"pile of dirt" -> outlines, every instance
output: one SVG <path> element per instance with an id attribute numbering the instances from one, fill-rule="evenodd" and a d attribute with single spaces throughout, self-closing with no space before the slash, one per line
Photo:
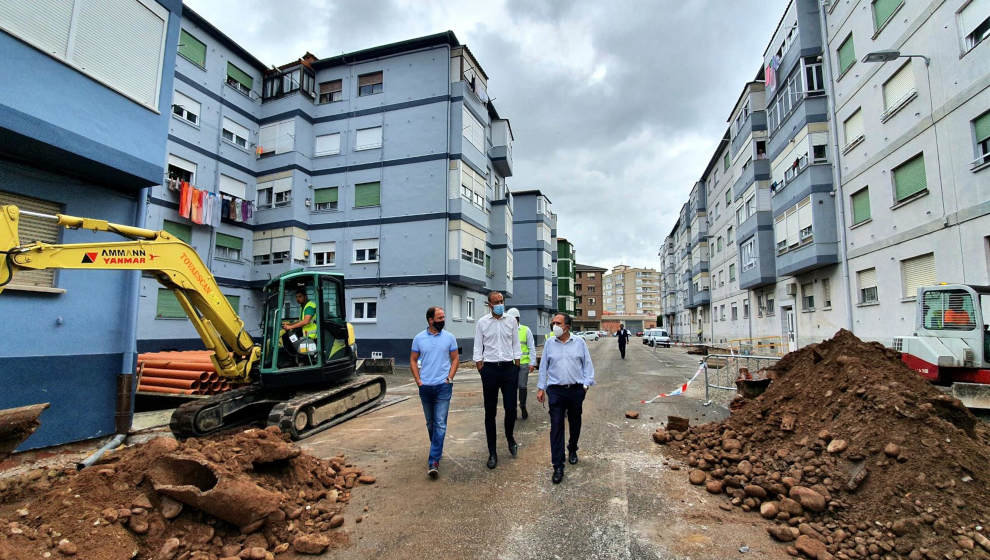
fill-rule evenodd
<path id="1" fill-rule="evenodd" d="M 928 559 L 977 558 L 990 559 L 990 540 L 986 537 L 990 514 L 990 433 L 960 402 L 940 392 L 901 362 L 898 353 L 879 344 L 864 342 L 843 329 L 833 339 L 788 354 L 766 373 L 773 383 L 758 398 L 734 401 L 729 419 L 678 431 L 659 429 L 653 437 L 657 443 L 669 444 L 683 455 L 690 468 L 689 480 L 715 494 L 728 494 L 732 505 L 775 522 L 767 530 L 777 540 L 790 543 L 789 553 L 820 559 Z"/>
<path id="2" fill-rule="evenodd" d="M 308 455 L 284 439 L 276 427 L 204 439 L 189 439 L 182 443 L 166 437 L 123 449 L 97 465 L 84 470 L 34 470 L 16 479 L 0 480 L 0 560 L 71 557 L 99 560 L 142 558 L 169 560 L 207 558 L 269 559 L 319 553 L 347 542 L 346 534 L 338 529 L 345 521 L 343 512 L 355 484 L 374 484 L 375 478 L 348 464 L 343 456 L 322 460 Z"/>

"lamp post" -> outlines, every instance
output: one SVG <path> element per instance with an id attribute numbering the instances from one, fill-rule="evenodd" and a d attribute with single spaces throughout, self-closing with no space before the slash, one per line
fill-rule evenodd
<path id="1" fill-rule="evenodd" d="M 920 58 L 924 60 L 926 67 L 930 65 L 930 58 L 923 55 L 903 54 L 897 50 L 881 50 L 867 53 L 862 60 L 863 63 L 878 62 L 886 62 L 901 58 Z"/>

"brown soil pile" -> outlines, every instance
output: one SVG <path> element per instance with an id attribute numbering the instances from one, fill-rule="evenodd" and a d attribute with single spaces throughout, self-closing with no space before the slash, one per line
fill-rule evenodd
<path id="1" fill-rule="evenodd" d="M 956 400 L 938 391 L 900 361 L 899 354 L 876 343 L 864 343 L 844 329 L 832 339 L 788 354 L 767 373 L 773 381 L 764 394 L 752 400 L 735 400 L 730 418 L 675 433 L 660 429 L 653 437 L 659 443 L 671 443 L 693 468 L 688 479 L 715 494 L 727 493 L 733 506 L 758 513 L 775 523 L 767 529 L 774 538 L 792 545 L 788 552 L 813 558 L 870 559 L 907 558 L 916 559 L 990 558 L 987 524 L 990 520 L 990 438 L 987 428 Z"/>
<path id="2" fill-rule="evenodd" d="M 165 437 L 121 450 L 99 464 L 79 472 L 64 470 L 32 471 L 18 479 L 0 481 L 0 560 L 73 557 L 96 560 L 141 558 L 169 560 L 233 558 L 250 559 L 294 558 L 296 554 L 318 554 L 331 547 L 346 543 L 346 534 L 338 529 L 344 522 L 343 511 L 355 484 L 374 484 L 375 478 L 348 464 L 343 456 L 324 461 L 305 454 L 284 440 L 276 427 L 180 443 Z"/>

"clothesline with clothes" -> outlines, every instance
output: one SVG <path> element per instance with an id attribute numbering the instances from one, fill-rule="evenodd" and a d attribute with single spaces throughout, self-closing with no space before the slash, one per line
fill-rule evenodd
<path id="1" fill-rule="evenodd" d="M 237 222 L 245 222 L 253 217 L 254 207 L 253 202 L 242 199 L 223 193 L 216 193 L 193 187 L 188 182 L 175 179 L 168 179 L 167 186 L 169 190 L 178 193 L 179 201 L 179 213 L 181 217 L 188 219 L 194 223 L 215 227 L 219 225 L 223 218 Z"/>

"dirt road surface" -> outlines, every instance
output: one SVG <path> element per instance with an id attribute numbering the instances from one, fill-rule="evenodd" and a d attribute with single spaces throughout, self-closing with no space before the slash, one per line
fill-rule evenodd
<path id="1" fill-rule="evenodd" d="M 378 484 L 355 491 L 344 528 L 350 535 L 350 546 L 327 553 L 326 558 L 437 558 L 719 559 L 745 558 L 778 559 L 790 558 L 781 546 L 771 542 L 758 515 L 721 511 L 724 496 L 714 497 L 686 483 L 687 469 L 673 470 L 665 462 L 665 449 L 654 444 L 649 436 L 668 414 L 690 417 L 692 424 L 722 418 L 726 411 L 702 406 L 703 378 L 698 379 L 687 396 L 643 406 L 639 401 L 676 388 L 695 372 L 698 359 L 677 348 L 653 350 L 633 338 L 624 361 L 620 359 L 614 338 L 588 342 L 598 379 L 585 401 L 578 465 L 568 465 L 562 485 L 550 483 L 549 415 L 535 400 L 536 372 L 529 377 L 529 420 L 516 422 L 519 457 L 513 459 L 507 451 L 499 411 L 499 465 L 492 471 L 485 467 L 487 458 L 480 379 L 477 373 L 461 371 L 455 382 L 440 478 L 434 482 L 426 476 L 428 437 L 416 387 L 408 373 L 390 378 L 389 396 L 408 395 L 413 398 L 355 419 L 307 440 L 302 446 L 319 457 L 345 453 L 351 461 L 377 476 Z M 626 420 L 624 412 L 631 409 L 641 411 L 639 420 Z"/>

